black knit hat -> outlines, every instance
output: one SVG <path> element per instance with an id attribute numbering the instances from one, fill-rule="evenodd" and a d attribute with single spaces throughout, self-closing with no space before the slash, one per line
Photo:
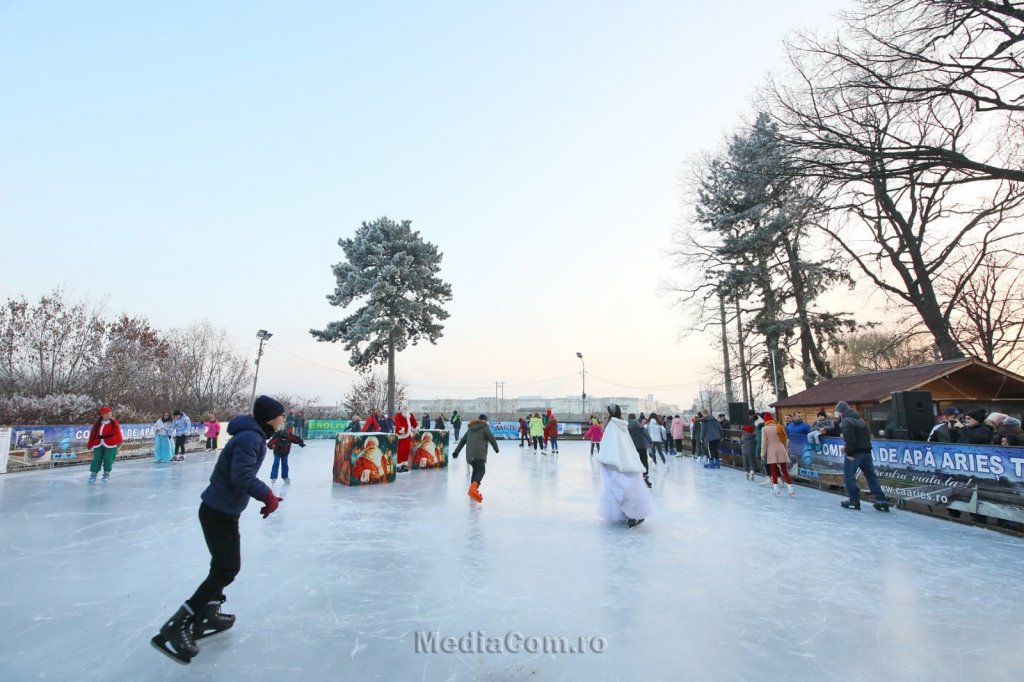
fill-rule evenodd
<path id="1" fill-rule="evenodd" d="M 254 404 L 252 413 L 255 420 L 260 423 L 266 423 L 285 413 L 285 408 L 283 404 L 272 398 L 261 394 L 256 400 Z"/>

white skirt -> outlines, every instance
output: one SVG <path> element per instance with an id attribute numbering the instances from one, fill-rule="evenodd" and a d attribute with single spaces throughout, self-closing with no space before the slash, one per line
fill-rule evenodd
<path id="1" fill-rule="evenodd" d="M 640 472 L 624 473 L 606 465 L 600 464 L 602 484 L 598 507 L 599 514 L 608 521 L 625 521 L 629 519 L 642 519 L 647 517 L 654 511 L 650 492 Z"/>

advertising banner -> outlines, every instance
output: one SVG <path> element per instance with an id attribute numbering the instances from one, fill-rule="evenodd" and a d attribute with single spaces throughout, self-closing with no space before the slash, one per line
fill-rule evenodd
<path id="1" fill-rule="evenodd" d="M 92 424 L 15 426 L 10 428 L 10 435 L 7 441 L 11 460 L 23 465 L 73 460 L 83 457 L 91 458 L 91 454 L 86 447 Z M 144 445 L 146 441 L 152 441 L 154 437 L 152 423 L 141 424 L 121 424 L 122 433 L 126 444 Z M 188 435 L 205 437 L 205 427 L 202 423 L 194 422 Z"/>
<path id="2" fill-rule="evenodd" d="M 392 483 L 396 480 L 397 438 L 394 434 L 376 433 L 341 433 L 336 436 L 332 477 L 334 482 L 349 486 L 357 486 Z"/>
<path id="3" fill-rule="evenodd" d="M 306 428 L 307 434 L 304 439 L 334 439 L 338 434 L 343 432 L 347 429 L 350 422 L 349 420 L 321 420 L 311 419 L 306 421 Z"/>
<path id="4" fill-rule="evenodd" d="M 413 447 L 410 456 L 411 469 L 423 469 L 444 468 L 448 467 L 449 437 L 448 430 L 420 430 L 415 434 Z"/>
<path id="5" fill-rule="evenodd" d="M 875 468 L 886 495 L 897 500 L 913 500 L 925 503 L 934 509 L 976 514 L 1020 523 L 1024 521 L 1024 448 L 950 443 L 935 443 L 881 439 L 872 441 L 872 455 Z M 804 479 L 842 485 L 845 456 L 844 441 L 840 438 L 823 437 L 820 449 L 808 444 L 804 436 L 791 438 L 791 460 L 793 474 Z M 740 456 L 738 444 L 724 441 L 721 448 L 723 457 L 734 461 Z M 867 488 L 862 476 L 859 481 L 862 491 Z"/>

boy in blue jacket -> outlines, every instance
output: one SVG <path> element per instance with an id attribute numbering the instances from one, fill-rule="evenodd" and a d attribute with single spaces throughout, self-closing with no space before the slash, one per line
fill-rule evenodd
<path id="1" fill-rule="evenodd" d="M 268 449 L 266 442 L 285 423 L 285 408 L 279 401 L 261 395 L 254 403 L 252 415 L 242 415 L 230 420 L 227 431 L 231 438 L 219 456 L 208 485 L 202 494 L 198 515 L 211 556 L 209 574 L 193 594 L 161 628 L 159 633 L 151 639 L 152 645 L 177 662 L 187 665 L 198 652 L 197 641 L 228 629 L 234 624 L 235 615 L 221 613 L 220 608 L 226 599 L 222 590 L 236 578 L 241 566 L 239 520 L 251 497 L 265 502 L 259 513 L 266 518 L 277 509 L 281 500 L 256 476 Z"/>

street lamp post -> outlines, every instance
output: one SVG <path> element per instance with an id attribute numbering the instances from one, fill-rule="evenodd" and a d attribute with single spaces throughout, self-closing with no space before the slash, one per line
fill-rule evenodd
<path id="1" fill-rule="evenodd" d="M 585 376 L 585 363 L 581 352 L 577 352 L 576 355 L 581 361 L 583 367 L 582 376 L 582 396 L 581 401 L 582 413 L 582 417 L 585 421 L 587 415 L 586 406 Z"/>
<path id="2" fill-rule="evenodd" d="M 260 340 L 258 354 L 255 363 L 256 367 L 250 403 L 250 407 L 254 404 L 258 379 L 260 360 L 263 354 L 263 344 L 271 338 L 273 334 L 265 330 L 262 329 L 258 331 L 257 336 Z"/>

